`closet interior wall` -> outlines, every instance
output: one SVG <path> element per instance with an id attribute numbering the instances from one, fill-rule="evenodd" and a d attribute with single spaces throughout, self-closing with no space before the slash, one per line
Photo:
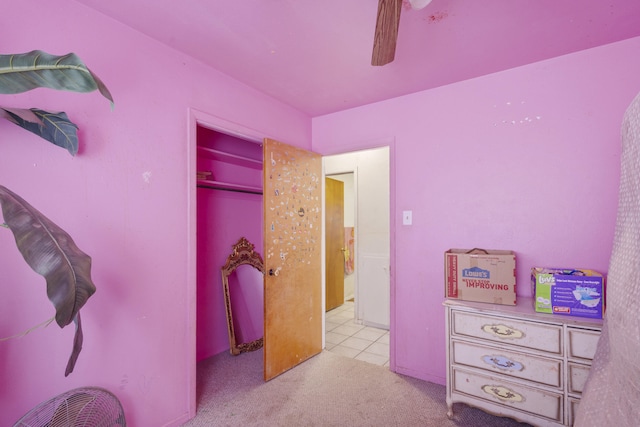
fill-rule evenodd
<path id="1" fill-rule="evenodd" d="M 197 329 L 196 356 L 197 362 L 229 349 L 229 344 L 220 270 L 238 239 L 244 237 L 254 244 L 257 252 L 261 254 L 263 246 L 263 204 L 261 192 L 262 184 L 262 148 L 260 144 L 216 131 L 198 125 L 197 132 L 197 179 Z"/>

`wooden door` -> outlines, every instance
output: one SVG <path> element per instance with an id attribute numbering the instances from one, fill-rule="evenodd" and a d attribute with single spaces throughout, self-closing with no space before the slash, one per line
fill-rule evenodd
<path id="1" fill-rule="evenodd" d="M 265 138 L 264 145 L 264 255 L 265 273 L 264 296 L 265 300 L 264 327 L 264 379 L 268 380 L 299 364 L 320 352 L 322 348 L 321 253 L 322 223 L 322 164 L 320 155 Z"/>
<path id="2" fill-rule="evenodd" d="M 329 178 L 325 178 L 325 210 L 326 262 L 326 290 L 325 294 L 326 300 L 326 311 L 336 308 L 344 303 L 344 278 L 345 250 L 347 249 L 344 244 L 344 182 Z"/>

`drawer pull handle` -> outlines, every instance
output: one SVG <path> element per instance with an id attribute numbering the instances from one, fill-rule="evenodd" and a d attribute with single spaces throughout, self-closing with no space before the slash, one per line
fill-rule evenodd
<path id="1" fill-rule="evenodd" d="M 503 386 L 487 385 L 482 386 L 482 390 L 486 393 L 499 399 L 503 401 L 516 402 L 521 402 L 524 400 L 523 396 Z"/>
<path id="2" fill-rule="evenodd" d="M 485 332 L 500 338 L 519 339 L 524 337 L 524 333 L 516 329 L 500 324 L 496 325 L 484 325 L 481 329 Z"/>
<path id="3" fill-rule="evenodd" d="M 483 361 L 488 364 L 501 369 L 513 371 L 523 371 L 523 366 L 520 362 L 513 361 L 504 356 L 484 356 Z"/>

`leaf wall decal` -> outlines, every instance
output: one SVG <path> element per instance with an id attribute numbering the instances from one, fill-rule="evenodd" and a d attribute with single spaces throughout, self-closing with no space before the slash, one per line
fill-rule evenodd
<path id="1" fill-rule="evenodd" d="M 77 155 L 78 145 L 77 126 L 69 120 L 68 116 L 63 112 L 50 112 L 34 108 L 22 110 L 20 109 L 6 109 L 0 108 L 0 110 L 6 113 L 6 118 L 17 125 L 39 136 L 56 145 L 66 149 L 73 156 Z M 27 113 L 30 112 L 36 121 Z"/>
<path id="2" fill-rule="evenodd" d="M 13 232 L 17 246 L 28 265 L 35 271 L 46 278 L 48 297 L 56 309 L 56 321 L 60 327 L 64 327 L 74 320 L 80 309 L 96 289 L 91 278 L 91 258 L 77 247 L 71 236 L 19 196 L 3 186 L 0 186 L 0 202 L 5 223 Z"/>
<path id="3" fill-rule="evenodd" d="M 0 93 L 9 94 L 15 94 L 28 91 L 40 87 L 45 87 L 53 89 L 80 92 L 89 92 L 97 90 L 113 104 L 113 98 L 106 86 L 94 73 L 90 71 L 78 56 L 73 53 L 61 56 L 55 56 L 39 50 L 35 50 L 30 52 L 22 54 L 0 55 Z"/>
<path id="4" fill-rule="evenodd" d="M 78 357 L 82 349 L 83 341 L 83 334 L 81 324 L 81 319 L 79 311 L 74 319 L 76 326 L 72 351 L 65 370 L 65 377 L 69 375 L 73 370 L 75 366 Z"/>
<path id="5" fill-rule="evenodd" d="M 0 107 L 0 117 L 3 117 L 9 120 L 13 120 L 10 114 L 15 115 L 26 121 L 29 121 L 33 123 L 42 124 L 39 118 L 30 109 L 26 109 L 5 107 Z"/>

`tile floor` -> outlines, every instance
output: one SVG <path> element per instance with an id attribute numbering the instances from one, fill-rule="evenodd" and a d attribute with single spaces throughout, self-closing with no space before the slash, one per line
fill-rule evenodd
<path id="1" fill-rule="evenodd" d="M 383 366 L 389 366 L 389 331 L 366 326 L 356 323 L 354 315 L 354 302 L 348 301 L 341 306 L 326 313 L 326 350 L 351 358 Z"/>

